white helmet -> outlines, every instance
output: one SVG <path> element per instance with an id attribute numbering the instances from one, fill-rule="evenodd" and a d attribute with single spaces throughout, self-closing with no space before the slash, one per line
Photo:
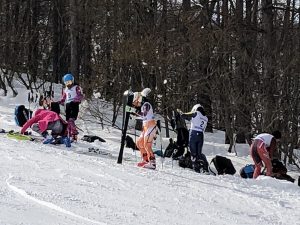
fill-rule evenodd
<path id="1" fill-rule="evenodd" d="M 144 89 L 140 92 L 134 92 L 133 102 L 137 102 L 141 103 L 143 101 L 143 97 L 147 97 L 148 95 L 151 91 L 151 90 L 150 88 L 146 88 Z"/>
<path id="2" fill-rule="evenodd" d="M 195 105 L 194 105 L 191 111 L 192 113 L 196 112 L 199 107 L 202 107 L 203 108 L 201 104 L 197 104 Z"/>
<path id="3" fill-rule="evenodd" d="M 146 88 L 142 90 L 141 94 L 143 97 L 147 97 L 148 95 L 151 91 L 151 89 L 150 88 Z"/>

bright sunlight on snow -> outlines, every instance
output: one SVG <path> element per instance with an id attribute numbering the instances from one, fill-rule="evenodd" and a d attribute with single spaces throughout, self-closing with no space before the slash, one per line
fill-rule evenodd
<path id="1" fill-rule="evenodd" d="M 122 224 L 135 225 L 148 224 L 193 225 L 206 224 L 219 225 L 228 224 L 232 225 L 261 224 L 296 225 L 300 223 L 300 189 L 297 184 L 262 176 L 256 180 L 250 179 L 242 179 L 238 172 L 241 167 L 252 162 L 248 152 L 249 148 L 246 144 L 237 144 L 236 148 L 238 156 L 227 153 L 227 147 L 224 143 L 224 132 L 216 131 L 212 134 L 206 132 L 203 150 L 209 160 L 217 154 L 225 156 L 231 159 L 237 171 L 234 176 L 228 175 L 218 176 L 199 174 L 187 169 L 183 169 L 178 166 L 178 162 L 167 158 L 163 161 L 157 156 L 157 170 L 150 170 L 136 167 L 139 157 L 139 152 L 133 152 L 130 148 L 125 148 L 123 164 L 116 164 L 120 145 L 121 131 L 110 127 L 102 127 L 93 121 L 87 122 L 83 113 L 76 123 L 85 131 L 80 133 L 79 138 L 86 134 L 94 134 L 106 139 L 105 143 L 99 142 L 89 143 L 80 140 L 69 148 L 62 145 L 43 145 L 42 143 L 9 139 L 6 134 L 0 134 L 0 173 L 1 177 L 0 188 L 0 225 L 63 225 Z M 5 97 L 0 97 L 0 129 L 20 131 L 15 124 L 13 113 L 15 106 L 19 104 L 25 104 L 28 108 L 27 97 L 27 91 L 19 88 L 19 94 L 15 99 L 9 95 Z M 98 148 L 107 154 L 87 154 L 89 146 Z M 288 174 L 297 180 L 299 174 L 290 170 Z M 60 91 L 55 96 L 58 101 Z M 31 105 L 31 110 L 36 106 Z M 122 120 L 121 114 L 118 119 Z"/>

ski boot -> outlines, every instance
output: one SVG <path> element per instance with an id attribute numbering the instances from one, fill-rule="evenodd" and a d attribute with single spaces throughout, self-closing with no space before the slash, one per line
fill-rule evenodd
<path id="1" fill-rule="evenodd" d="M 62 140 L 66 147 L 71 147 L 71 142 L 70 138 L 66 136 L 67 137 L 63 137 Z"/>
<path id="2" fill-rule="evenodd" d="M 55 140 L 51 135 L 47 135 L 43 141 L 43 144 L 50 144 Z"/>
<path id="3" fill-rule="evenodd" d="M 76 134 L 72 134 L 71 141 L 72 142 L 77 142 L 78 138 L 78 135 Z"/>
<path id="4" fill-rule="evenodd" d="M 153 157 L 150 157 L 150 161 L 146 164 L 145 163 L 144 168 L 152 169 L 156 169 L 156 162 L 155 157 L 151 156 Z"/>
<path id="5" fill-rule="evenodd" d="M 151 169 L 156 169 L 156 163 L 155 159 L 153 160 L 151 160 L 143 166 L 144 168 Z"/>
<path id="6" fill-rule="evenodd" d="M 136 165 L 139 167 L 145 167 L 143 166 L 149 162 L 149 160 L 147 154 L 148 153 L 144 153 L 142 156 L 142 158 L 143 160 Z"/>
<path id="7" fill-rule="evenodd" d="M 137 164 L 138 167 L 143 167 L 149 162 L 145 160 L 142 161 Z"/>

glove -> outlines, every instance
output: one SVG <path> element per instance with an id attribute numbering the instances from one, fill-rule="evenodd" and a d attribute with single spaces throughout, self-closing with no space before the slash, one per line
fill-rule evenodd
<path id="1" fill-rule="evenodd" d="M 179 109 L 175 110 L 180 114 L 183 114 L 183 112 Z"/>

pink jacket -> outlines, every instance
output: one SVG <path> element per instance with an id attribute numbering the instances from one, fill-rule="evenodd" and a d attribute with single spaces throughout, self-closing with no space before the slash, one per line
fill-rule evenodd
<path id="1" fill-rule="evenodd" d="M 41 132 L 43 132 L 47 130 L 48 124 L 49 122 L 53 122 L 59 120 L 60 120 L 64 123 L 65 123 L 63 119 L 56 113 L 55 112 L 43 109 L 38 109 L 35 113 L 33 117 L 24 124 L 21 130 L 22 135 L 32 124 L 37 123 Z"/>

